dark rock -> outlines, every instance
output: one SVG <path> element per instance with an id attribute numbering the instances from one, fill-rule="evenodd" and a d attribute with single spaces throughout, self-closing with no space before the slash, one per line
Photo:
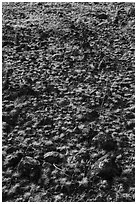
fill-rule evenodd
<path id="1" fill-rule="evenodd" d="M 22 157 L 22 154 L 18 154 L 14 153 L 16 154 L 11 154 L 7 156 L 5 161 L 4 164 L 8 167 L 16 167 L 20 161 Z"/>
<path id="2" fill-rule="evenodd" d="M 123 82 L 119 85 L 123 88 L 124 87 L 131 88 L 131 84 L 128 82 Z"/>
<path id="3" fill-rule="evenodd" d="M 14 105 L 12 104 L 9 104 L 5 105 L 6 112 L 7 111 L 11 111 L 14 107 Z"/>
<path id="4" fill-rule="evenodd" d="M 3 189 L 5 190 L 3 190 L 2 188 L 2 202 L 6 202 L 6 201 L 8 198 L 8 190 Z"/>
<path id="5" fill-rule="evenodd" d="M 90 129 L 88 133 L 88 137 L 91 139 L 93 139 L 98 133 L 99 132 L 92 129 Z"/>
<path id="6" fill-rule="evenodd" d="M 18 52 L 22 52 L 22 48 L 19 44 L 19 46 L 16 46 L 16 51 Z"/>
<path id="7" fill-rule="evenodd" d="M 113 23 L 116 25 L 118 25 L 119 21 L 119 17 L 117 15 L 114 19 Z"/>
<path id="8" fill-rule="evenodd" d="M 9 114 L 11 118 L 12 117 L 16 117 L 15 118 L 19 115 L 19 110 L 15 109 L 11 110 Z"/>
<path id="9" fill-rule="evenodd" d="M 23 55 L 20 59 L 21 62 L 27 61 L 26 57 L 24 56 Z"/>
<path id="10" fill-rule="evenodd" d="M 21 18 L 26 18 L 26 16 L 24 12 L 21 12 L 19 13 Z"/>
<path id="11" fill-rule="evenodd" d="M 135 117 L 135 113 L 131 112 L 127 112 L 126 115 L 126 117 L 130 119 L 134 119 Z"/>
<path id="12" fill-rule="evenodd" d="M 50 84 L 48 84 L 45 89 L 46 93 L 49 94 L 53 93 L 55 90 L 55 89 L 54 85 Z"/>
<path id="13" fill-rule="evenodd" d="M 2 121 L 8 123 L 10 120 L 9 116 L 7 112 L 3 112 L 2 117 Z"/>
<path id="14" fill-rule="evenodd" d="M 14 42 L 10 41 L 3 41 L 2 43 L 2 47 L 9 46 L 14 46 Z"/>
<path id="15" fill-rule="evenodd" d="M 127 123 L 126 128 L 127 130 L 131 130 L 135 128 L 135 123 L 134 119 L 132 119 Z"/>
<path id="16" fill-rule="evenodd" d="M 47 40 L 47 39 L 50 35 L 49 31 L 45 32 L 47 31 L 44 32 L 43 30 L 39 30 L 39 35 L 40 35 L 39 39 L 40 41 Z"/>
<path id="17" fill-rule="evenodd" d="M 117 149 L 117 141 L 115 141 L 111 138 L 109 138 L 103 141 L 103 138 L 102 141 L 99 146 L 101 147 L 99 148 L 103 148 L 101 149 L 108 151 L 106 152 L 112 151 Z"/>
<path id="18" fill-rule="evenodd" d="M 31 86 L 33 82 L 34 81 L 30 78 L 32 77 L 27 77 L 26 76 L 25 81 L 26 84 Z"/>
<path id="19" fill-rule="evenodd" d="M 18 168 L 18 170 L 21 175 L 21 176 L 29 178 L 33 180 L 38 180 L 40 175 L 41 170 L 40 166 L 40 162 L 37 160 L 32 158 L 32 157 L 27 156 L 19 163 Z"/>
<path id="20" fill-rule="evenodd" d="M 82 134 L 80 138 L 80 142 L 88 141 L 89 145 L 90 145 L 92 140 L 98 133 L 99 132 L 92 130 L 94 129 L 90 129 L 87 133 L 88 134 Z"/>
<path id="21" fill-rule="evenodd" d="M 108 17 L 108 15 L 104 13 L 102 13 L 96 16 L 100 19 L 107 19 Z"/>
<path id="22" fill-rule="evenodd" d="M 56 149 L 55 145 L 54 144 L 51 140 L 47 141 L 46 141 L 44 145 L 45 149 L 49 151 L 55 151 Z"/>
<path id="23" fill-rule="evenodd" d="M 19 114 L 20 114 L 21 110 L 22 109 L 18 110 L 20 109 L 16 110 L 17 109 L 12 110 L 9 114 L 4 114 L 3 112 L 2 121 L 7 123 L 12 126 L 15 126 L 17 122 Z"/>
<path id="24" fill-rule="evenodd" d="M 53 120 L 51 118 L 47 117 L 42 119 L 41 120 L 38 124 L 38 126 L 51 125 L 53 125 Z"/>
<path id="25" fill-rule="evenodd" d="M 103 179 L 110 181 L 113 180 L 114 177 L 119 176 L 120 176 L 122 172 L 122 168 L 115 162 L 116 160 L 116 156 L 111 152 L 110 152 L 106 154 L 96 161 L 90 168 L 89 173 L 88 171 L 88 176 L 90 179 L 95 178 L 98 176 L 102 178 Z"/>
<path id="26" fill-rule="evenodd" d="M 3 122 L 2 125 L 2 130 L 8 134 L 11 130 L 12 129 L 10 125 L 6 122 Z"/>
<path id="27" fill-rule="evenodd" d="M 16 148 L 13 146 L 9 146 L 7 149 L 7 154 L 10 154 L 16 151 Z"/>
<path id="28" fill-rule="evenodd" d="M 45 48 L 48 47 L 48 42 L 49 41 L 45 40 L 40 42 L 40 46 L 43 47 L 44 45 Z"/>
<path id="29" fill-rule="evenodd" d="M 80 115 L 78 118 L 79 121 L 84 123 L 85 122 L 91 122 L 95 120 L 99 117 L 99 113 L 97 111 L 93 110 L 94 111 L 89 112 L 84 115 Z"/>
<path id="30" fill-rule="evenodd" d="M 16 99 L 18 96 L 18 90 L 17 92 L 15 91 L 9 94 L 7 94 L 9 95 L 5 98 L 11 101 Z"/>
<path id="31" fill-rule="evenodd" d="M 53 163 L 58 164 L 56 163 L 61 163 L 63 161 L 64 157 L 65 156 L 57 152 L 51 151 L 53 152 L 47 152 L 44 156 L 44 161 L 46 162 Z"/>
<path id="32" fill-rule="evenodd" d="M 26 84 L 25 86 L 25 84 L 21 86 L 17 94 L 18 97 L 20 97 L 24 95 L 32 95 L 37 96 L 38 94 L 39 93 L 35 91 L 31 88 L 32 87 Z"/>
<path id="33" fill-rule="evenodd" d="M 128 17 L 135 17 L 135 8 L 130 8 L 128 11 L 128 15 L 127 13 Z"/>
<path id="34" fill-rule="evenodd" d="M 42 6 L 44 4 L 42 2 L 38 2 L 37 4 L 38 6 Z"/>
<path id="35" fill-rule="evenodd" d="M 13 69 L 11 68 L 10 67 L 7 71 L 7 77 L 10 77 L 13 73 Z"/>
<path id="36" fill-rule="evenodd" d="M 10 85 L 9 79 L 7 78 L 3 81 L 2 85 L 2 89 L 3 91 L 8 89 Z"/>

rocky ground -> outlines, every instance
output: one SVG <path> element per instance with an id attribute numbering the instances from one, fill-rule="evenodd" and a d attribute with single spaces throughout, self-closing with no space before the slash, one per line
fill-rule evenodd
<path id="1" fill-rule="evenodd" d="M 133 202 L 135 194 L 135 172 L 134 155 L 135 147 L 135 63 L 134 53 L 135 39 L 135 3 L 72 3 L 68 2 L 60 3 L 44 2 L 26 3 L 16 2 L 12 3 L 5 2 L 2 7 L 2 33 L 3 37 L 2 42 L 2 99 L 3 125 L 2 145 L 3 153 L 3 171 L 2 175 L 3 183 L 3 202 L 44 202 L 48 201 L 89 202 Z"/>

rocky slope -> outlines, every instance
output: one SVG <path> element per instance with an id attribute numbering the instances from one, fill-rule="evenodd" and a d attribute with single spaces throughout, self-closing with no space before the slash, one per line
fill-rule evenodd
<path id="1" fill-rule="evenodd" d="M 134 176 L 135 170 L 134 158 L 135 134 L 135 62 L 134 54 L 135 38 L 135 3 L 63 3 L 37 2 L 33 3 L 7 2 L 2 5 L 3 16 L 2 21 L 2 64 L 2 113 L 3 111 L 2 122 L 3 133 L 2 138 L 3 158 L 3 201 L 14 202 L 44 202 L 48 201 L 89 202 L 134 202 L 135 180 Z"/>

